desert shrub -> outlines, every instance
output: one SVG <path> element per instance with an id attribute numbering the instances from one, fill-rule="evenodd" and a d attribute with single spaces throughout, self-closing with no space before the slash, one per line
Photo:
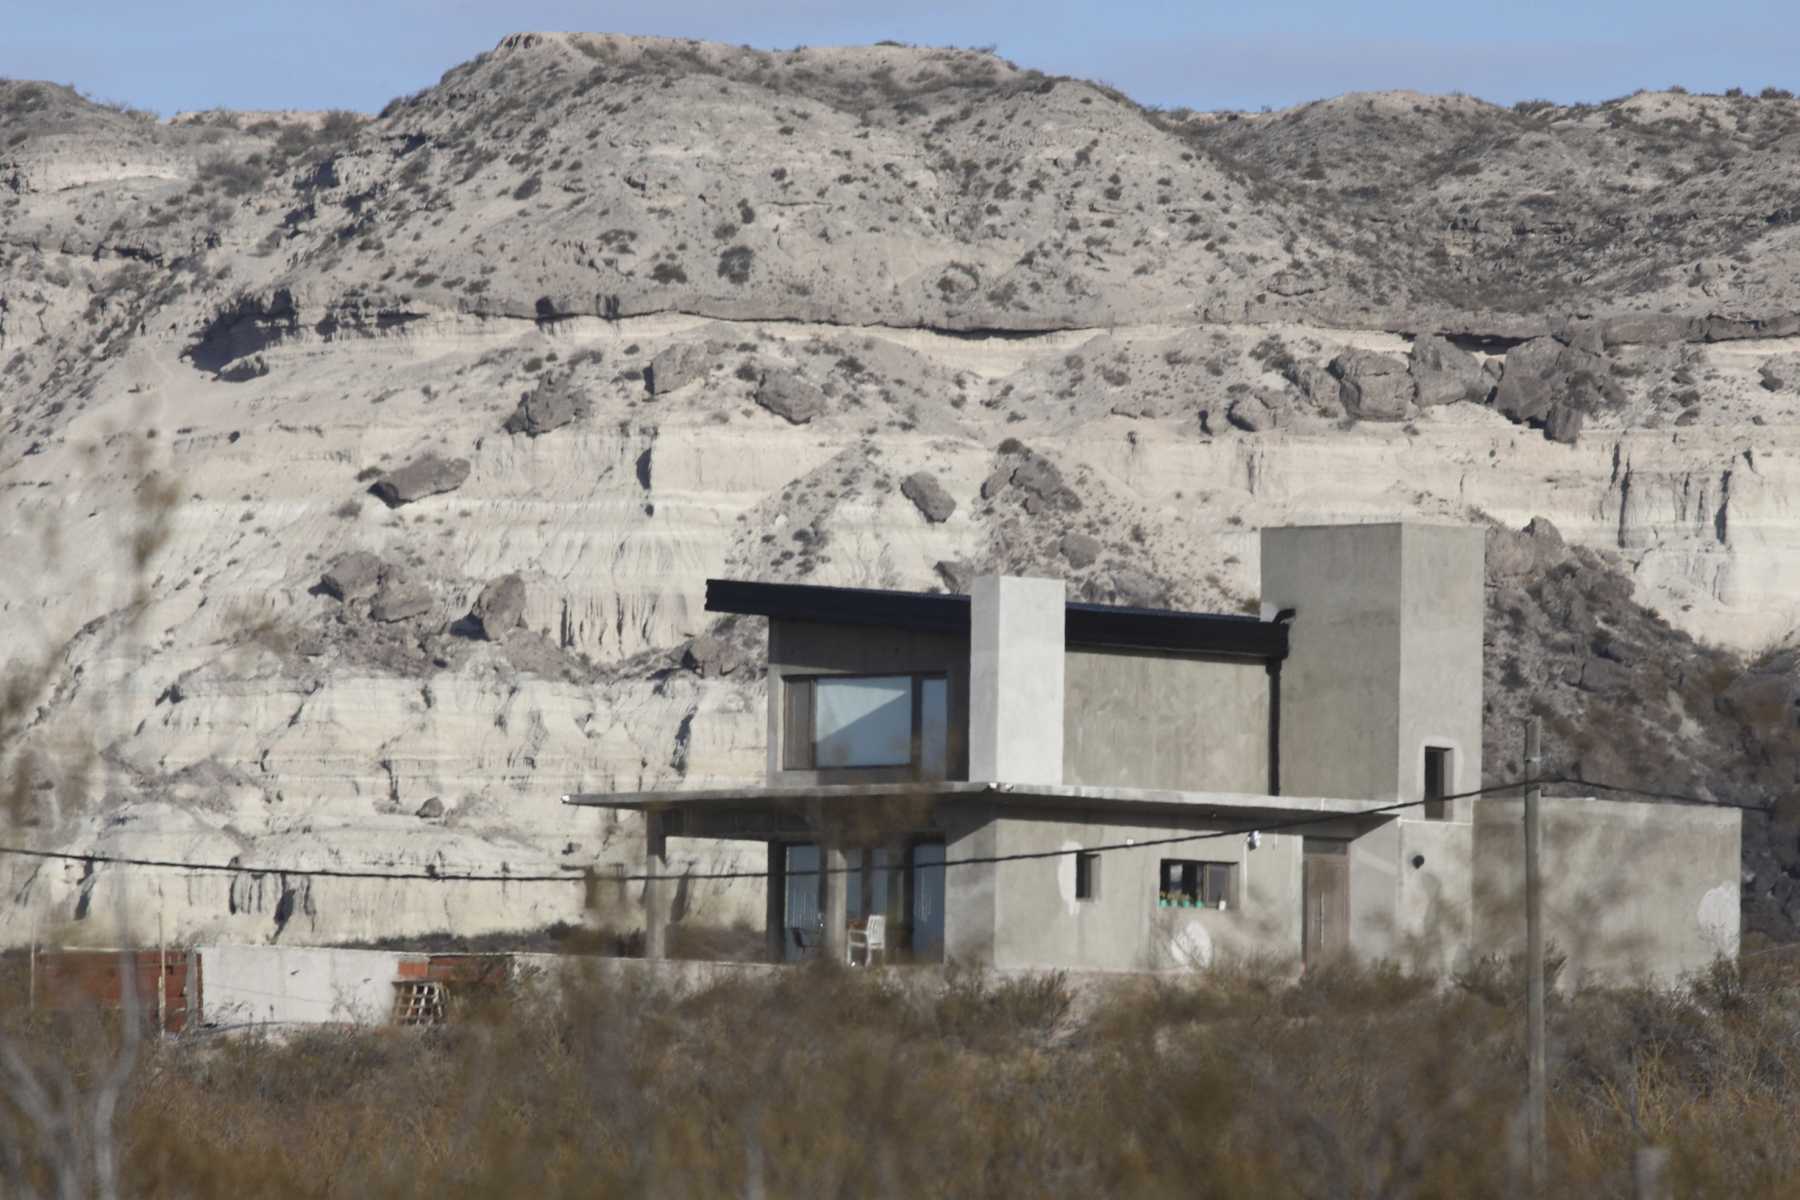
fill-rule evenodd
<path id="1" fill-rule="evenodd" d="M 268 179 L 268 167 L 265 159 L 259 154 L 252 154 L 240 159 L 229 156 L 221 156 L 203 161 L 197 168 L 197 181 L 203 185 L 221 190 L 229 197 L 238 197 L 260 189 Z"/>
<path id="2" fill-rule="evenodd" d="M 515 1194 L 522 1178 L 540 1195 L 1005 1195 L 1501 1197 L 1517 1193 L 1508 1147 L 1524 1085 L 1522 986 L 1504 963 L 1480 987 L 1445 987 L 1387 968 L 1333 970 L 1296 984 L 1291 963 L 1247 962 L 1176 976 L 1074 986 L 1059 975 L 996 977 L 952 970 L 853 972 L 832 964 L 716 971 L 704 977 L 600 969 L 600 959 L 570 959 L 561 971 L 489 987 L 457 1004 L 452 1024 L 424 1031 L 329 1029 L 145 1044 L 121 1097 L 119 1133 L 126 1196 L 478 1196 Z M 1563 991 L 1550 1004 L 1550 1198 L 1629 1194 L 1631 1153 L 1646 1140 L 1670 1149 L 1677 1195 L 1780 1198 L 1800 1167 L 1800 1135 L 1790 1118 L 1800 1079 L 1800 966 L 1793 955 L 1762 955 L 1706 971 L 1687 988 Z M 0 1038 L 40 1075 L 97 1079 L 119 1046 L 119 1030 L 84 1014 L 49 1015 L 0 1004 Z M 0 1095 L 0 1135 L 21 1151 L 9 1164 L 47 1161 L 10 1098 Z M 77 1155 L 93 1143 L 91 1124 L 76 1123 L 61 1146 Z M 0 986 L 17 990 L 22 961 L 0 962 Z"/>
<path id="3" fill-rule="evenodd" d="M 717 273 L 719 277 L 724 278 L 737 285 L 742 285 L 748 281 L 754 256 L 753 249 L 743 245 L 734 245 L 722 253 L 718 262 Z"/>

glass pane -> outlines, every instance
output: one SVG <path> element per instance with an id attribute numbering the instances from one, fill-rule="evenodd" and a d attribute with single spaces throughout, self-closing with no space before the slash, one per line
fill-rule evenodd
<path id="1" fill-rule="evenodd" d="M 945 848 L 942 843 L 920 843 L 911 850 L 914 869 L 913 952 L 921 958 L 941 957 L 944 937 L 944 872 Z"/>
<path id="2" fill-rule="evenodd" d="M 912 762 L 911 745 L 912 725 L 910 676 L 843 679 L 821 678 L 815 684 L 816 767 L 821 768 L 904 766 Z"/>
<path id="3" fill-rule="evenodd" d="M 921 774 L 928 779 L 942 779 L 948 776 L 948 684 L 945 678 L 926 678 L 921 683 Z"/>
<path id="4" fill-rule="evenodd" d="M 816 937 L 819 923 L 819 900 L 820 878 L 817 872 L 821 861 L 817 845 L 799 844 L 786 847 L 788 868 L 785 924 L 789 929 L 799 928 L 807 938 Z M 791 948 L 794 939 L 790 936 L 787 940 Z"/>
<path id="5" fill-rule="evenodd" d="M 887 892 L 888 882 L 887 855 L 886 850 L 878 849 L 873 851 L 853 850 L 846 851 L 847 879 L 847 914 L 852 921 L 859 920 L 871 914 L 885 914 L 887 910 Z M 873 870 L 870 878 L 871 906 L 866 914 L 863 909 L 863 872 L 865 868 Z M 875 864 L 869 868 L 871 856 Z"/>
<path id="6" fill-rule="evenodd" d="M 1202 899 L 1208 907 L 1218 907 L 1228 897 L 1230 876 L 1230 868 L 1228 864 L 1208 864 L 1205 869 L 1205 885 Z"/>

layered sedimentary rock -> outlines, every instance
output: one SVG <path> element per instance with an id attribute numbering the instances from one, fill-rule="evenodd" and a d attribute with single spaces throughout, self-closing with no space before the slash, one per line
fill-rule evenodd
<path id="1" fill-rule="evenodd" d="M 5 861 L 4 938 L 124 910 L 141 924 L 156 904 L 182 934 L 325 940 L 444 928 L 474 931 L 580 918 L 600 876 L 642 861 L 637 825 L 560 805 L 561 793 L 723 782 L 761 773 L 764 699 L 752 622 L 721 628 L 703 609 L 704 579 L 721 575 L 884 587 L 960 586 L 984 568 L 1060 574 L 1082 598 L 1236 611 L 1253 606 L 1258 528 L 1277 522 L 1438 517 L 1519 525 L 1542 516 L 1677 629 L 1741 650 L 1781 639 L 1800 619 L 1800 525 L 1794 518 L 1800 256 L 1759 159 L 1696 202 L 1696 149 L 1634 177 L 1644 213 L 1694 211 L 1659 242 L 1600 220 L 1597 199 L 1669 113 L 1638 97 L 1608 111 L 1510 112 L 1450 98 L 1347 98 L 1267 117 L 1146 113 L 1111 91 L 969 53 L 892 47 L 776 54 L 651 39 L 521 34 L 380 116 L 267 127 L 224 117 L 158 126 L 44 85 L 0 84 L 0 109 L 21 137 L 0 154 L 0 481 L 9 503 L 0 604 L 28 700 L 2 719 L 21 835 L 43 846 L 245 863 L 567 875 L 570 883 L 409 886 L 268 876 L 258 883 Z M 1664 97 L 1667 105 L 1782 164 L 1792 102 Z M 1601 165 L 1552 196 L 1531 183 L 1529 140 L 1562 139 Z M 755 885 L 693 883 L 681 893 L 693 920 L 760 919 Z M 1399 131 L 1420 186 L 1364 194 L 1394 171 L 1364 154 L 1372 120 Z M 1587 648 L 1542 679 L 1599 697 L 1622 686 L 1614 661 Z M 678 841 L 676 859 L 699 872 L 757 857 Z M 1512 177 L 1454 148 L 1489 132 Z M 1404 247 L 1369 243 L 1376 228 L 1406 228 Z M 605 900 L 630 921 L 629 887 Z M 1569 254 L 1594 268 L 1570 283 Z"/>

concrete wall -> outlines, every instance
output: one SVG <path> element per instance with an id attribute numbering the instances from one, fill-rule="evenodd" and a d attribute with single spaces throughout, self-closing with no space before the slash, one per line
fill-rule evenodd
<path id="1" fill-rule="evenodd" d="M 1001 969 L 1060 968 L 1121 971 L 1203 966 L 1224 954 L 1298 956 L 1300 947 L 1300 838 L 1266 834 L 1253 852 L 1242 833 L 1180 845 L 1108 852 L 1101 856 L 1096 899 L 1076 900 L 1074 856 L 1005 862 L 996 869 L 962 868 L 948 872 L 947 958 L 968 961 L 984 946 L 992 945 L 990 964 Z M 1072 850 L 1134 839 L 1148 841 L 1222 826 L 1155 824 L 1132 820 L 1083 820 L 1065 813 L 1008 814 L 983 822 L 983 853 L 1006 854 Z M 1227 910 L 1158 908 L 1158 868 L 1163 857 L 1236 863 L 1235 900 Z M 957 910 L 977 870 L 989 875 L 976 897 L 988 902 L 982 908 Z M 962 844 L 951 845 L 949 858 L 961 857 Z"/>
<path id="2" fill-rule="evenodd" d="M 1409 816 L 1384 820 L 1353 839 L 1349 847 L 1353 953 L 1365 960 L 1389 959 L 1415 971 L 1438 974 L 1454 971 L 1467 963 L 1472 933 L 1471 888 L 1472 825 L 1466 820 L 1428 821 Z"/>
<path id="3" fill-rule="evenodd" d="M 982 863 L 944 869 L 944 956 L 947 961 L 992 965 L 995 961 L 998 920 L 998 890 L 1002 883 L 1012 888 L 1011 864 Z M 986 806 L 967 804 L 944 809 L 942 819 L 945 826 L 945 860 L 952 861 L 996 856 L 999 843 L 999 823 Z"/>
<path id="4" fill-rule="evenodd" d="M 1450 792 L 1473 791 L 1481 786 L 1483 689 L 1483 631 L 1485 615 L 1485 532 L 1473 526 L 1402 525 L 1402 603 L 1397 796 L 1412 799 L 1424 793 L 1424 750 L 1428 745 L 1452 749 Z M 1454 813 L 1466 821 L 1472 799 L 1454 802 Z"/>
<path id="5" fill-rule="evenodd" d="M 1118 971 L 1200 967 L 1226 957 L 1270 956 L 1299 962 L 1302 954 L 1302 859 L 1306 834 L 1349 842 L 1352 953 L 1365 960 L 1390 958 L 1411 969 L 1441 974 L 1466 963 L 1473 929 L 1470 907 L 1471 824 L 1464 822 L 1326 818 L 1302 832 L 1262 834 L 1258 848 L 1250 849 L 1239 818 L 1157 821 L 1133 818 L 1084 818 L 1066 811 L 1006 809 L 972 816 L 949 846 L 949 858 L 1067 851 L 1134 841 L 1150 843 L 1185 834 L 1230 830 L 1224 837 L 1106 852 L 1101 857 L 1096 898 L 1076 900 L 1073 854 L 952 870 L 947 877 L 947 956 L 1009 969 L 1054 968 Z M 1165 858 L 1235 863 L 1234 895 L 1227 910 L 1158 907 L 1159 864 Z"/>
<path id="6" fill-rule="evenodd" d="M 329 1023 L 386 1024 L 394 1005 L 394 981 L 400 976 L 402 960 L 420 956 L 381 951 L 284 946 L 219 945 L 201 947 L 204 1021 L 209 1025 L 224 1026 L 258 1022 L 314 1024 Z"/>
<path id="7" fill-rule="evenodd" d="M 1073 784 L 1261 793 L 1269 791 L 1269 675 L 1262 663 L 1135 651 L 1071 647 L 1066 654 L 1063 726 L 1063 782 Z"/>
<path id="8" fill-rule="evenodd" d="M 949 779 L 968 779 L 969 676 L 970 650 L 967 638 L 877 627 L 771 620 L 769 631 L 767 772 L 770 783 L 846 783 L 875 782 L 911 778 L 908 768 L 813 771 L 782 770 L 784 696 L 781 681 L 785 675 L 869 675 L 915 673 L 945 673 L 949 687 Z"/>
<path id="9" fill-rule="evenodd" d="M 1735 810 L 1583 798 L 1545 798 L 1541 812 L 1546 940 L 1568 959 L 1560 982 L 1567 987 L 1587 981 L 1677 981 L 1683 973 L 1704 969 L 1717 955 L 1736 956 L 1739 939 L 1741 866 L 1741 814 Z M 1522 953 L 1525 938 L 1522 799 L 1483 798 L 1475 803 L 1474 846 L 1475 930 L 1483 952 Z"/>
<path id="10" fill-rule="evenodd" d="M 1480 780 L 1484 537 L 1471 526 L 1386 524 L 1265 529 L 1262 534 L 1262 606 L 1265 619 L 1292 608 L 1291 652 L 1280 673 L 1280 768 L 1283 793 L 1391 800 L 1414 799 L 1422 795 L 1424 748 L 1432 744 L 1452 749 L 1451 791 L 1471 790 Z"/>
<path id="11" fill-rule="evenodd" d="M 969 762 L 971 780 L 1054 784 L 1062 781 L 1065 697 L 1065 592 L 1062 580 L 985 576 L 976 579 L 971 591 Z"/>

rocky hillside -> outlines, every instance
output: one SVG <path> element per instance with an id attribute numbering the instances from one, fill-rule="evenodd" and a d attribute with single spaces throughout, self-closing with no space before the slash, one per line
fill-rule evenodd
<path id="1" fill-rule="evenodd" d="M 708 574 L 952 588 L 982 565 L 1061 574 L 1085 597 L 1232 610 L 1253 602 L 1258 529 L 1267 523 L 1425 515 L 1541 526 L 1494 584 L 1493 729 L 1536 702 L 1568 755 L 1645 778 L 1651 746 L 1695 785 L 1759 797 L 1776 782 L 1769 707 L 1793 671 L 1777 652 L 1746 677 L 1735 652 L 1775 650 L 1797 623 L 1800 298 L 1791 208 L 1800 108 L 1792 99 L 1651 94 L 1575 110 L 1384 93 L 1263 115 L 1148 112 L 1110 89 L 1021 69 L 986 54 L 893 46 L 781 53 L 603 35 L 521 34 L 378 115 L 199 113 L 163 124 L 44 83 L 0 83 L 0 482 L 8 501 L 0 595 L 13 678 L 0 723 L 20 834 L 48 844 L 215 859 L 552 873 L 636 858 L 635 828 L 560 808 L 560 792 L 745 777 L 759 772 L 761 681 L 746 664 L 755 628 L 713 627 L 699 605 Z M 411 889 L 345 881 L 165 880 L 7 862 L 6 936 L 108 905 L 200 935 L 336 938 L 532 925 L 578 913 L 582 888 L 561 883 Z M 1780 928 L 1787 877 L 1759 840 L 1755 904 Z M 696 886 L 683 904 L 721 921 L 740 907 L 730 888 Z"/>

